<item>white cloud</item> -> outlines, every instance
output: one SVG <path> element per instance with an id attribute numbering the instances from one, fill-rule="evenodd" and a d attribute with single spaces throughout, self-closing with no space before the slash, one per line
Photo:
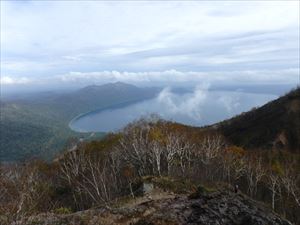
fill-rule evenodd
<path id="1" fill-rule="evenodd" d="M 57 76 L 56 79 L 66 82 L 93 83 L 100 84 L 119 81 L 144 85 L 167 84 L 182 84 L 186 83 L 193 84 L 201 83 L 205 82 L 210 83 L 216 83 L 218 82 L 255 84 L 259 83 L 272 84 L 285 83 L 290 84 L 297 83 L 299 72 L 298 68 L 293 69 L 275 70 L 264 70 L 242 71 L 218 72 L 201 72 L 191 71 L 185 72 L 173 70 L 151 72 L 130 72 L 108 71 L 84 73 L 80 72 L 73 72 L 63 75 Z"/>
<path id="2" fill-rule="evenodd" d="M 21 76 L 23 77 L 3 76 L 1 79 L 1 85 L 25 84 L 32 87 L 37 86 L 61 87 L 74 86 L 81 87 L 92 84 L 99 85 L 107 83 L 120 81 L 122 82 L 134 84 L 138 86 L 196 86 L 200 84 L 223 85 L 237 85 L 276 84 L 281 84 L 296 85 L 299 80 L 299 70 L 296 68 L 292 69 L 274 70 L 232 71 L 228 72 L 211 71 L 207 72 L 187 71 L 187 72 L 175 70 L 141 72 L 100 71 L 98 72 L 89 72 L 85 73 L 81 72 L 72 72 L 65 74 L 53 76 L 48 76 L 40 78 Z M 228 100 L 224 99 L 221 101 L 225 102 Z M 164 93 L 168 94 L 169 92 Z"/>
<path id="3" fill-rule="evenodd" d="M 169 88 L 166 88 L 161 91 L 157 98 L 148 102 L 138 104 L 130 113 L 141 112 L 156 113 L 160 114 L 163 118 L 171 119 L 192 125 L 205 125 L 217 122 L 242 112 L 250 110 L 254 106 L 259 106 L 269 101 L 277 98 L 279 96 L 268 94 L 258 94 L 241 92 L 219 91 L 209 91 L 209 84 L 203 83 L 203 84 L 196 86 L 191 93 L 180 94 L 173 91 Z"/>
<path id="4" fill-rule="evenodd" d="M 32 82 L 32 80 L 26 77 L 15 78 L 7 76 L 4 76 L 0 78 L 0 84 L 3 85 L 9 85 L 24 84 L 28 84 Z"/>
<path id="5" fill-rule="evenodd" d="M 165 108 L 167 108 L 169 114 L 180 115 L 185 115 L 196 120 L 201 120 L 201 108 L 204 104 L 207 98 L 207 90 L 209 86 L 205 84 L 200 86 L 200 85 L 195 88 L 193 93 L 192 94 L 184 95 L 177 95 L 171 92 L 171 89 L 167 88 L 161 91 L 157 98 L 158 103 Z"/>
<path id="6" fill-rule="evenodd" d="M 241 105 L 240 101 L 240 96 L 238 95 L 223 95 L 225 96 L 221 96 L 215 101 L 218 102 L 221 106 L 222 104 L 227 111 L 227 112 L 231 113 L 237 110 L 240 106 Z"/>
<path id="7" fill-rule="evenodd" d="M 192 82 L 202 80 L 245 82 L 256 78 L 258 82 L 295 82 L 295 74 L 300 71 L 288 72 L 289 68 L 299 68 L 299 1 L 266 1 L 262 2 L 240 1 L 208 2 L 203 1 L 173 2 L 127 1 L 123 2 L 83 1 L 1 1 L 1 74 L 12 78 L 23 77 L 30 74 L 29 78 L 44 81 L 61 79 L 65 81 L 91 83 L 117 80 L 142 83 L 151 82 L 166 82 L 170 80 L 176 82 Z M 157 71 L 155 72 L 138 72 L 140 71 Z M 55 74 L 65 74 L 60 77 Z"/>

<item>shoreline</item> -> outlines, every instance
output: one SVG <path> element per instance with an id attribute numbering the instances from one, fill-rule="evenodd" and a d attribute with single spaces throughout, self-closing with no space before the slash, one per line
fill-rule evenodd
<path id="1" fill-rule="evenodd" d="M 154 96 L 150 97 L 134 100 L 124 102 L 115 104 L 110 106 L 107 106 L 93 110 L 83 113 L 80 114 L 76 116 L 72 119 L 70 121 L 68 124 L 68 127 L 73 131 L 79 133 L 91 133 L 88 131 L 79 131 L 72 129 L 71 124 L 76 121 L 85 116 L 91 115 L 92 114 L 99 113 L 103 111 L 116 109 L 121 108 L 137 103 L 152 99 L 156 97 L 157 96 Z M 94 132 L 98 133 L 101 131 L 95 131 Z"/>

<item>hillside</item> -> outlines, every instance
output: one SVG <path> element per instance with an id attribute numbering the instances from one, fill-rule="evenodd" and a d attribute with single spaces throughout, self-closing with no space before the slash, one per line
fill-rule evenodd
<path id="1" fill-rule="evenodd" d="M 46 159 L 50 159 L 63 149 L 68 139 L 75 137 L 87 137 L 91 134 L 73 132 L 68 125 L 71 119 L 77 116 L 94 110 L 125 103 L 135 102 L 141 100 L 152 97 L 156 94 L 157 90 L 148 88 L 143 89 L 127 84 L 118 82 L 99 86 L 89 86 L 73 92 L 61 94 L 56 93 L 38 94 L 13 100 L 1 101 L 0 140 L 0 161 L 18 161 L 27 159 L 33 157 L 38 157 Z"/>
<path id="2" fill-rule="evenodd" d="M 244 147 L 248 149 L 286 149 L 295 152 L 300 152 L 300 87 L 283 96 L 273 101 L 268 103 L 261 107 L 242 114 L 230 119 L 214 125 L 214 127 L 217 127 L 230 142 L 236 145 Z"/>
<path id="3" fill-rule="evenodd" d="M 99 140 L 79 143 L 73 151 L 66 151 L 51 162 L 32 160 L 25 163 L 11 165 L 7 164 L 0 165 L 0 220 L 0 224 L 87 224 L 181 224 L 290 224 L 281 218 L 286 218 L 296 224 L 300 223 L 300 195 L 299 154 L 294 154 L 287 151 L 248 151 L 237 146 L 231 145 L 215 130 L 195 128 L 154 118 L 133 122 L 117 133 L 110 134 Z M 238 184 L 239 195 L 231 193 Z M 158 187 L 158 192 L 148 193 Z"/>

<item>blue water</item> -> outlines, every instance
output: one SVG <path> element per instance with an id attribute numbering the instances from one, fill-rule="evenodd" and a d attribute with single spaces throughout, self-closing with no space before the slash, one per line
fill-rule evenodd
<path id="1" fill-rule="evenodd" d="M 209 125 L 232 117 L 243 112 L 249 111 L 254 107 L 260 106 L 278 97 L 278 96 L 270 94 L 263 94 L 227 91 L 214 91 L 196 90 L 192 93 L 182 94 L 175 94 L 168 90 L 164 90 L 155 98 L 124 106 L 88 113 L 70 122 L 70 128 L 75 131 L 86 132 L 106 132 L 115 131 L 122 128 L 127 124 L 143 116 L 146 116 L 152 114 L 157 114 L 164 119 L 170 120 L 189 125 L 196 126 L 200 126 Z"/>

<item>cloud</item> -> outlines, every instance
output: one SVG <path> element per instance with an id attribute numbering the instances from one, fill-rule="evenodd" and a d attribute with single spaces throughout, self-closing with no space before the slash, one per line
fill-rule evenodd
<path id="1" fill-rule="evenodd" d="M 171 92 L 171 89 L 167 88 L 161 91 L 157 98 L 157 102 L 164 107 L 168 109 L 168 114 L 175 115 L 180 115 L 187 116 L 196 120 L 200 120 L 201 118 L 201 114 L 200 112 L 201 108 L 207 99 L 207 90 L 209 86 L 210 85 L 204 84 L 206 85 L 197 86 L 192 94 L 181 95 L 177 95 Z"/>
<path id="2" fill-rule="evenodd" d="M 224 82 L 228 84 L 241 83 L 253 84 L 262 83 L 270 83 L 268 84 L 285 83 L 290 84 L 297 83 L 299 72 L 298 68 L 290 68 L 292 69 L 274 70 L 258 70 L 221 72 L 217 71 L 202 72 L 192 71 L 186 72 L 175 70 L 140 72 L 130 72 L 108 71 L 84 73 L 80 72 L 73 72 L 56 77 L 64 82 L 94 83 L 96 84 L 119 81 L 144 85 L 167 84 L 194 84 L 206 82 L 211 83 Z"/>
<path id="3" fill-rule="evenodd" d="M 4 76 L 1 80 L 1 85 L 25 84 L 31 86 L 37 86 L 62 87 L 73 86 L 82 87 L 92 84 L 99 85 L 119 81 L 134 84 L 138 86 L 196 86 L 205 83 L 213 85 L 238 85 L 277 84 L 286 84 L 291 85 L 296 84 L 299 80 L 299 68 L 292 68 L 290 69 L 274 70 L 224 71 L 208 71 L 204 72 L 190 71 L 185 72 L 176 70 L 137 72 L 106 71 L 92 72 L 72 72 L 65 74 L 53 76 L 48 76 L 40 78 L 29 77 L 23 76 L 20 78 L 12 76 Z"/>
<path id="4" fill-rule="evenodd" d="M 252 107 L 261 105 L 278 97 L 274 95 L 249 93 L 241 92 L 219 91 L 209 91 L 207 83 L 198 86 L 192 91 L 188 93 L 179 93 L 169 88 L 164 88 L 156 98 L 140 102 L 124 107 L 111 110 L 105 110 L 100 112 L 87 115 L 82 117 L 78 120 L 72 122 L 71 127 L 76 130 L 85 131 L 108 131 L 117 130 L 140 117 L 147 117 L 156 114 L 165 119 L 179 122 L 185 124 L 195 126 L 201 126 L 215 123 L 231 117 L 244 111 L 249 111 Z"/>
<path id="5" fill-rule="evenodd" d="M 32 80 L 26 77 L 15 78 L 7 76 L 4 76 L 0 78 L 0 84 L 3 85 L 12 85 L 27 84 L 32 83 Z"/>
<path id="6" fill-rule="evenodd" d="M 96 83 L 106 80 L 117 80 L 137 82 L 141 83 L 159 81 L 168 82 L 168 78 L 177 82 L 181 80 L 191 82 L 201 79 L 229 81 L 249 81 L 246 77 L 248 72 L 252 73 L 249 79 L 257 77 L 257 82 L 262 81 L 280 82 L 285 80 L 275 71 L 283 71 L 282 76 L 287 76 L 287 82 L 295 82 L 294 75 L 285 71 L 299 69 L 299 2 L 294 1 L 258 2 L 254 4 L 250 2 L 228 1 L 215 3 L 202 1 L 189 2 L 127 2 L 83 1 L 29 1 L 23 4 L 16 1 L 1 1 L 1 74 L 13 78 L 23 77 L 34 78 L 36 82 L 52 81 L 60 79 L 72 82 L 74 81 Z"/>
<path id="7" fill-rule="evenodd" d="M 223 95 L 225 96 L 221 96 L 215 101 L 217 102 L 225 108 L 227 112 L 231 113 L 237 110 L 241 105 L 241 100 L 239 95 L 234 95 L 228 96 L 230 95 Z"/>
<path id="8" fill-rule="evenodd" d="M 219 91 L 213 91 L 209 90 L 209 84 L 204 83 L 195 87 L 191 93 L 177 93 L 168 88 L 163 89 L 157 97 L 157 98 L 151 101 L 135 105 L 132 110 L 127 112 L 128 114 L 136 112 L 140 112 L 157 113 L 167 119 L 171 119 L 192 125 L 207 125 L 225 119 L 242 112 L 250 110 L 254 106 L 258 106 L 276 98 L 276 95 L 266 94 L 254 94 L 241 92 Z"/>

